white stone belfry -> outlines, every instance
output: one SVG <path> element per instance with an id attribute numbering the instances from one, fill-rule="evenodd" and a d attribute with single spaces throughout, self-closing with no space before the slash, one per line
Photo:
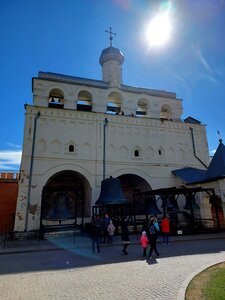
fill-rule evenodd
<path id="1" fill-rule="evenodd" d="M 91 219 L 93 207 L 100 194 L 101 182 L 104 176 L 109 177 L 119 178 L 129 203 L 133 203 L 133 194 L 138 191 L 143 192 L 155 189 L 177 186 L 182 182 L 171 172 L 187 167 L 204 170 L 210 162 L 205 125 L 193 118 L 181 119 L 183 111 L 182 99 L 177 98 L 176 93 L 162 90 L 127 85 L 122 83 L 122 65 L 124 61 L 124 57 L 120 50 L 112 46 L 112 32 L 110 27 L 110 46 L 102 51 L 99 61 L 102 67 L 102 80 L 79 77 L 48 72 L 39 72 L 38 76 L 32 78 L 33 103 L 26 106 L 24 137 L 20 179 L 14 230 L 19 233 L 38 230 L 48 226 L 67 226 L 75 224 L 82 226 Z M 68 201 L 64 203 L 69 212 L 74 212 L 74 218 L 57 220 L 50 218 L 55 209 L 60 207 L 59 203 L 62 193 Z"/>

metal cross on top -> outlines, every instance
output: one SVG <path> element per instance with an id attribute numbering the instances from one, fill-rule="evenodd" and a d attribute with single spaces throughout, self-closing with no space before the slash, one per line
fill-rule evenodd
<path id="1" fill-rule="evenodd" d="M 112 32 L 112 28 L 110 26 L 109 30 L 106 30 L 104 31 L 110 34 L 109 41 L 110 39 L 110 47 L 112 47 L 112 43 L 113 37 L 112 35 L 116 35 L 116 33 Z"/>

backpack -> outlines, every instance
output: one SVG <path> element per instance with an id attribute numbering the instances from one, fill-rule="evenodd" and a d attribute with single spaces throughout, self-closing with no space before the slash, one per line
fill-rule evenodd
<path id="1" fill-rule="evenodd" d="M 150 226 L 149 228 L 149 232 L 152 236 L 153 235 L 157 232 L 156 231 L 154 224 Z"/>
<path id="2" fill-rule="evenodd" d="M 160 231 L 160 228 L 158 222 L 155 222 L 154 225 L 156 230 L 159 231 Z"/>

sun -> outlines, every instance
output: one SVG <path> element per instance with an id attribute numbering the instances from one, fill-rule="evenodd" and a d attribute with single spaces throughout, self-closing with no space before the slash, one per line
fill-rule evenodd
<path id="1" fill-rule="evenodd" d="M 157 15 L 150 23 L 147 29 L 147 38 L 150 45 L 152 47 L 162 46 L 164 44 L 168 41 L 171 35 L 171 23 L 169 19 L 168 14 L 160 14 L 162 15 Z"/>

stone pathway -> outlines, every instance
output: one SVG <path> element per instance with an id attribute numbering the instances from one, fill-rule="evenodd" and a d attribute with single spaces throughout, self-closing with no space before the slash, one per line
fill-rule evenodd
<path id="1" fill-rule="evenodd" d="M 42 299 L 48 300 L 76 299 L 103 300 L 117 299 L 115 300 L 135 299 L 174 300 L 182 297 L 182 293 L 178 293 L 185 281 L 200 270 L 208 266 L 225 260 L 225 239 L 216 239 L 212 240 L 200 240 L 175 242 L 168 246 L 163 246 L 158 242 L 158 248 L 160 255 L 160 259 L 146 260 L 141 257 L 142 251 L 139 245 L 130 245 L 129 250 L 129 256 L 122 255 L 121 246 L 117 245 L 102 247 L 100 254 L 92 254 L 89 247 L 65 249 L 58 247 L 58 250 L 52 249 L 34 252 L 9 254 L 0 255 L 0 280 L 1 300 L 37 300 Z"/>

